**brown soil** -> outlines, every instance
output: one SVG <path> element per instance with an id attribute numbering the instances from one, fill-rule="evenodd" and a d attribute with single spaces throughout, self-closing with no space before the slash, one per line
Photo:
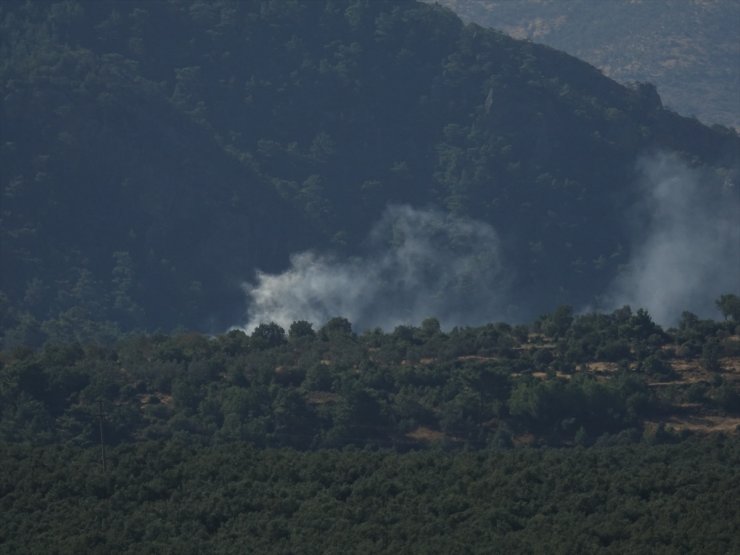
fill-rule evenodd
<path id="1" fill-rule="evenodd" d="M 515 446 L 529 446 L 535 444 L 536 438 L 532 433 L 527 433 L 525 434 L 519 435 L 512 438 L 512 441 Z"/>
<path id="2" fill-rule="evenodd" d="M 585 364 L 589 371 L 593 372 L 602 373 L 606 372 L 607 373 L 616 372 L 618 369 L 618 364 L 613 362 L 597 361 L 599 362 L 591 362 Z"/>
<path id="3" fill-rule="evenodd" d="M 444 440 L 447 436 L 443 432 L 426 427 L 421 426 L 406 434 L 407 437 L 416 441 L 432 442 Z"/>
<path id="4" fill-rule="evenodd" d="M 541 380 L 544 380 L 548 378 L 548 373 L 539 371 L 531 372 L 531 376 Z M 560 379 L 567 380 L 573 379 L 571 374 L 564 373 L 560 371 L 556 371 L 555 376 Z M 521 377 L 522 373 L 515 373 L 511 376 L 517 377 Z"/>
<path id="5" fill-rule="evenodd" d="M 646 424 L 658 425 L 660 423 L 664 424 L 667 428 L 677 431 L 688 430 L 693 432 L 708 433 L 718 432 L 731 433 L 740 431 L 740 417 L 735 417 L 712 415 L 672 415 L 659 422 L 646 422 Z"/>
<path id="6" fill-rule="evenodd" d="M 318 391 L 314 391 L 310 392 L 306 395 L 306 399 L 308 403 L 316 405 L 324 404 L 337 401 L 338 395 L 334 393 L 328 392 Z"/>
<path id="7" fill-rule="evenodd" d="M 140 405 L 142 409 L 146 406 L 152 404 L 162 404 L 169 408 L 171 408 L 173 404 L 173 399 L 172 395 L 157 392 L 152 394 L 141 394 L 137 395 Z"/>

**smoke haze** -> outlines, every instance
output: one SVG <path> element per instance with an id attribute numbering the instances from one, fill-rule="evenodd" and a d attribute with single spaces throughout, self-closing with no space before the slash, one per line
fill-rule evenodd
<path id="1" fill-rule="evenodd" d="M 635 212 L 637 223 L 631 261 L 616 278 L 606 296 L 610 309 L 628 304 L 635 308 L 642 307 L 647 309 L 655 321 L 664 326 L 676 324 L 682 312 L 687 310 L 704 317 L 717 317 L 713 302 L 723 293 L 738 292 L 740 285 L 740 205 L 737 188 L 728 179 L 721 185 L 716 178 L 688 168 L 676 155 L 662 154 L 641 161 L 638 166 L 642 176 L 640 185 L 643 200 Z"/>
<path id="2" fill-rule="evenodd" d="M 493 228 L 487 224 L 457 217 L 433 210 L 422 210 L 404 206 L 389 206 L 370 234 L 365 254 L 356 258 L 341 259 L 325 254 L 306 252 L 292 256 L 289 270 L 277 275 L 258 273 L 256 281 L 244 285 L 249 298 L 248 321 L 244 327 L 248 332 L 261 323 L 273 321 L 286 329 L 293 321 L 302 320 L 322 324 L 334 316 L 346 317 L 358 330 L 380 327 L 387 330 L 401 324 L 417 324 L 427 317 L 436 316 L 445 326 L 478 324 L 503 319 L 509 277 L 502 267 L 499 238 Z"/>
<path id="3" fill-rule="evenodd" d="M 377 327 L 388 330 L 402 324 L 417 324 L 427 317 L 437 317 L 445 327 L 527 319 L 556 307 L 529 307 L 525 299 L 511 299 L 510 287 L 514 272 L 504 266 L 499 237 L 491 225 L 432 210 L 417 209 L 407 206 L 389 206 L 371 232 L 363 255 L 349 259 L 312 251 L 292 255 L 289 269 L 277 275 L 258 272 L 254 282 L 243 285 L 249 302 L 245 331 L 252 331 L 259 323 L 274 322 L 287 329 L 293 321 L 306 320 L 321 326 L 335 315 L 345 317 L 360 331 Z M 687 167 L 676 155 L 662 154 L 639 161 L 638 202 L 624 220 L 633 230 L 632 256 L 601 297 L 600 310 L 609 311 L 625 305 L 647 309 L 655 321 L 664 326 L 675 325 L 685 309 L 703 317 L 718 317 L 714 302 L 722 293 L 740 293 L 740 195 L 735 184 Z"/>

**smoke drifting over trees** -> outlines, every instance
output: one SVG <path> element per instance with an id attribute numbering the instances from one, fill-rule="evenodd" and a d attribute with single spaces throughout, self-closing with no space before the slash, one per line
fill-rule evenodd
<path id="1" fill-rule="evenodd" d="M 250 302 L 246 327 L 249 331 L 263 322 L 275 322 L 286 328 L 294 321 L 305 320 L 321 324 L 336 316 L 347 317 L 360 330 L 375 327 L 390 329 L 399 324 L 417 324 L 430 315 L 438 317 L 445 326 L 474 325 L 494 320 L 536 317 L 537 307 L 513 296 L 509 286 L 517 273 L 513 263 L 504 259 L 498 232 L 487 223 L 407 206 L 390 206 L 372 230 L 364 255 L 345 259 L 312 251 L 292 255 L 289 268 L 281 274 L 258 273 L 256 281 L 244 285 Z M 720 184 L 716 176 L 691 169 L 675 155 L 663 153 L 641 159 L 638 163 L 640 178 L 637 187 L 639 199 L 624 220 L 632 228 L 633 240 L 630 259 L 617 275 L 600 302 L 609 310 L 625 305 L 646 308 L 661 325 L 673 325 L 686 308 L 700 315 L 717 315 L 713 302 L 721 294 L 740 287 L 740 229 L 736 220 L 740 207 L 736 187 L 728 177 Z"/>
<path id="2" fill-rule="evenodd" d="M 696 291 L 703 278 L 686 268 L 693 258 L 654 260 L 645 251 L 670 236 L 675 243 L 695 228 L 659 233 L 661 217 L 645 227 L 653 239 L 631 232 L 625 200 L 635 197 L 635 161 L 646 153 L 665 149 L 722 181 L 740 159 L 740 139 L 734 129 L 707 126 L 666 109 L 653 85 L 622 86 L 586 63 L 558 51 L 463 22 L 448 9 L 414 2 L 216 2 L 207 11 L 199 1 L 148 3 L 74 1 L 2 4 L 0 21 L 7 62 L 2 66 L 1 217 L 0 344 L 6 348 L 54 341 L 107 342 L 121 332 L 179 328 L 218 333 L 238 323 L 306 317 L 316 321 L 343 314 L 359 328 L 439 317 L 445 326 L 472 325 L 491 319 L 526 321 L 560 305 L 610 307 L 605 301 L 643 303 L 655 286 L 633 287 L 629 280 L 647 283 L 659 268 L 685 268 L 674 296 Z M 731 257 L 732 227 L 723 231 L 704 226 L 691 241 L 723 246 L 701 249 L 700 266 Z M 738 291 L 711 276 L 720 294 Z M 247 279 L 250 304 L 248 315 L 242 284 Z M 701 186 L 708 196 L 718 197 L 718 189 Z"/>
<path id="3" fill-rule="evenodd" d="M 252 329 L 261 322 L 274 321 L 285 328 L 298 319 L 322 323 L 334 316 L 345 316 L 360 329 L 376 327 L 391 329 L 398 324 L 417 323 L 429 316 L 439 317 L 446 325 L 474 324 L 506 317 L 507 286 L 512 276 L 503 266 L 499 238 L 492 226 L 478 221 L 460 218 L 433 210 L 424 210 L 398 205 L 389 207 L 371 231 L 364 254 L 357 257 L 342 259 L 310 251 L 294 255 L 289 269 L 278 275 L 258 273 L 256 282 L 244 285 L 251 302 L 246 329 Z"/>
<path id="4" fill-rule="evenodd" d="M 640 161 L 642 199 L 634 210 L 635 227 L 633 254 L 629 263 L 616 278 L 607 296 L 613 309 L 625 304 L 647 308 L 656 321 L 664 325 L 675 324 L 682 310 L 687 309 L 701 315 L 715 315 L 713 300 L 723 293 L 740 289 L 740 204 L 737 187 L 728 177 L 723 183 L 718 183 L 717 177 L 689 168 L 674 155 L 664 153 Z"/>

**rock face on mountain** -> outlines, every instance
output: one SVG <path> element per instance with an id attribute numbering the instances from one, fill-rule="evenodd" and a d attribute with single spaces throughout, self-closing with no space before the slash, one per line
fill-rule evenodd
<path id="1" fill-rule="evenodd" d="M 277 273 L 289 265 L 289 254 L 311 248 L 339 257 L 354 257 L 366 249 L 367 235 L 389 205 L 406 204 L 493 226 L 500 241 L 501 262 L 509 269 L 510 314 L 524 317 L 563 302 L 584 305 L 603 293 L 634 252 L 633 206 L 644 196 L 639 182 L 647 173 L 637 160 L 668 150 L 701 180 L 700 197 L 737 199 L 736 174 L 740 139 L 729 129 L 712 129 L 665 109 L 652 85 L 621 86 L 589 65 L 563 53 L 462 22 L 449 10 L 420 3 L 371 1 L 255 2 L 158 2 L 80 1 L 4 4 L 1 9 L 2 192 L 0 317 L 5 344 L 33 343 L 44 338 L 75 339 L 101 338 L 127 329 L 183 326 L 219 332 L 245 312 L 242 284 L 258 270 Z"/>

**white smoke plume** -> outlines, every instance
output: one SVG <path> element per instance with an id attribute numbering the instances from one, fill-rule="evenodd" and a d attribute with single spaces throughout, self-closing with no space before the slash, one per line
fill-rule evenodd
<path id="1" fill-rule="evenodd" d="M 713 303 L 721 294 L 740 291 L 740 196 L 735 185 L 727 178 L 723 184 L 718 178 L 692 169 L 672 154 L 661 154 L 641 161 L 638 166 L 642 176 L 644 203 L 636 209 L 636 218 L 642 222 L 637 232 L 631 261 L 616 278 L 607 297 L 609 307 L 615 308 L 625 305 L 646 308 L 656 322 L 664 326 L 675 325 L 684 309 L 703 317 L 718 317 Z"/>
<path id="2" fill-rule="evenodd" d="M 400 324 L 417 324 L 427 317 L 435 316 L 446 326 L 483 323 L 506 317 L 504 306 L 508 277 L 502 266 L 499 238 L 493 228 L 487 224 L 457 217 L 433 210 L 422 210 L 404 206 L 389 206 L 371 232 L 365 255 L 346 259 L 310 252 L 292 255 L 290 268 L 278 275 L 258 273 L 255 282 L 243 286 L 250 300 L 245 330 L 250 331 L 261 323 L 274 322 L 287 329 L 293 321 L 305 320 L 321 325 L 334 316 L 346 317 L 359 331 L 378 327 L 389 330 Z"/>

